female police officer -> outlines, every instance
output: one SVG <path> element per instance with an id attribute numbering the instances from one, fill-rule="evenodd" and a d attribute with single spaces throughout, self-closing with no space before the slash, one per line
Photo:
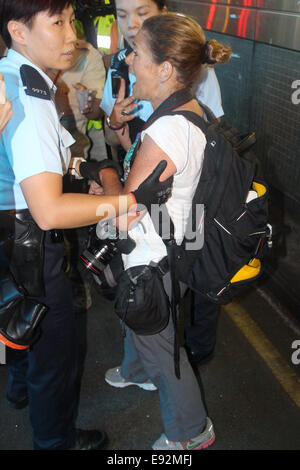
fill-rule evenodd
<path id="1" fill-rule="evenodd" d="M 23 258 L 24 271 L 18 273 L 26 285 L 27 291 L 48 307 L 48 311 L 41 323 L 41 336 L 28 352 L 21 354 L 9 364 L 8 400 L 16 407 L 25 406 L 28 400 L 33 434 L 34 449 L 99 449 L 104 444 L 105 434 L 99 431 L 89 431 L 75 430 L 74 423 L 77 397 L 76 392 L 77 376 L 75 326 L 70 289 L 62 272 L 63 246 L 59 241 L 57 229 L 78 227 L 95 223 L 105 216 L 114 215 L 115 211 L 126 212 L 134 200 L 146 204 L 160 200 L 153 193 L 159 193 L 170 183 L 158 183 L 159 170 L 138 193 L 125 195 L 121 198 L 62 193 L 62 176 L 68 169 L 70 157 L 69 147 L 73 142 L 72 137 L 60 126 L 53 99 L 55 88 L 45 72 L 48 68 L 64 70 L 70 64 L 76 38 L 74 26 L 73 0 L 34 0 L 27 2 L 20 0 L 0 0 L 1 34 L 9 50 L 7 58 L 1 60 L 0 69 L 5 79 L 8 99 L 12 104 L 13 116 L 0 138 L 0 210 L 5 211 L 23 224 L 34 223 L 39 229 L 40 257 L 43 270 L 39 274 L 40 262 L 32 262 L 30 267 Z M 79 174 L 83 164 L 75 160 L 72 171 Z M 19 236 L 27 237 L 27 246 L 29 234 L 25 232 Z M 103 173 L 116 171 L 107 167 Z"/>

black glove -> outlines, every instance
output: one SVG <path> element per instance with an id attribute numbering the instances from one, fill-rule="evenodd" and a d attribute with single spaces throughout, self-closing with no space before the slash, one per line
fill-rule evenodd
<path id="1" fill-rule="evenodd" d="M 120 167 L 117 163 L 110 159 L 106 159 L 99 162 L 84 162 L 80 163 L 79 167 L 79 171 L 82 177 L 89 179 L 94 181 L 101 186 L 101 180 L 100 182 L 99 172 L 103 169 L 108 168 L 112 168 L 116 170 L 120 178 L 122 177 L 122 171 Z"/>
<path id="2" fill-rule="evenodd" d="M 168 198 L 171 192 L 171 188 L 173 181 L 173 176 L 169 177 L 168 179 L 163 182 L 158 181 L 160 176 L 166 168 L 167 164 L 166 160 L 162 160 L 156 167 L 150 175 L 139 185 L 138 189 L 132 192 L 136 200 L 138 207 L 138 211 L 145 209 L 138 206 L 143 204 L 150 212 L 151 204 L 161 204 L 165 202 Z"/>

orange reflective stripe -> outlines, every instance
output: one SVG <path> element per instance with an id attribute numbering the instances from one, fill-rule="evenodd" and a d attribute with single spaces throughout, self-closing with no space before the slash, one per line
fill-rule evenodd
<path id="1" fill-rule="evenodd" d="M 13 349 L 21 350 L 28 349 L 29 345 L 23 346 L 13 343 L 5 338 L 4 336 L 0 334 L 0 341 L 6 345 L 7 346 Z"/>
<path id="2" fill-rule="evenodd" d="M 117 52 L 118 50 L 118 34 L 117 21 L 115 20 L 112 26 L 110 34 L 111 41 L 110 50 L 110 54 L 113 54 Z"/>

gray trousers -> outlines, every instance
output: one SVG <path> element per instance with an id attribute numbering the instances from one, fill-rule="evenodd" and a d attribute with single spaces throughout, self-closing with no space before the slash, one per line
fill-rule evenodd
<path id="1" fill-rule="evenodd" d="M 107 158 L 108 158 L 107 153 L 104 134 L 103 130 L 95 129 L 93 126 L 87 133 L 88 136 L 91 142 L 91 146 L 88 153 L 89 159 L 96 161 L 101 161 Z"/>
<path id="2" fill-rule="evenodd" d="M 128 381 L 141 383 L 149 379 L 158 387 L 161 411 L 165 434 L 170 441 L 183 441 L 194 438 L 202 432 L 206 423 L 206 412 L 202 401 L 201 394 L 197 380 L 187 357 L 185 349 L 180 348 L 180 368 L 181 378 L 177 379 L 174 369 L 174 327 L 171 317 L 168 326 L 160 333 L 148 336 L 139 336 L 127 327 L 124 342 L 124 356 L 121 367 L 121 375 Z M 164 278 L 166 291 L 170 297 L 170 278 L 168 273 Z"/>

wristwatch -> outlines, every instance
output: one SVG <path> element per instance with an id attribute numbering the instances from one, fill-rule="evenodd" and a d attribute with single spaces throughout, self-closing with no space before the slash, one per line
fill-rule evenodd
<path id="1" fill-rule="evenodd" d="M 111 126 L 110 119 L 110 118 L 108 115 L 106 119 L 107 124 L 110 129 L 115 131 L 118 130 L 122 129 L 125 125 L 127 123 L 123 122 L 121 126 L 115 127 Z"/>
<path id="2" fill-rule="evenodd" d="M 79 161 L 83 162 L 87 161 L 83 158 L 79 157 L 75 157 L 72 162 L 72 166 L 69 170 L 71 175 L 76 177 L 74 178 L 77 179 L 83 179 L 83 177 L 79 174 L 77 173 L 76 168 L 76 163 Z"/>

